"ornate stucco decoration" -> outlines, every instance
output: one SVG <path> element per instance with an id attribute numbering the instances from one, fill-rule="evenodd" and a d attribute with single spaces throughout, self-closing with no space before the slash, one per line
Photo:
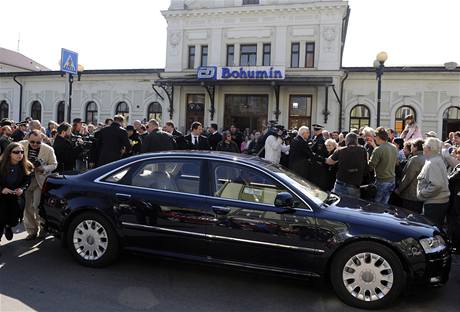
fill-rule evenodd
<path id="1" fill-rule="evenodd" d="M 174 31 L 169 34 L 169 48 L 170 48 L 168 52 L 171 55 L 177 55 L 179 50 L 178 48 L 182 39 L 182 35 L 181 32 L 177 31 Z"/>
<path id="2" fill-rule="evenodd" d="M 325 48 L 326 52 L 334 52 L 335 43 L 337 36 L 337 31 L 335 27 L 333 26 L 324 26 L 322 32 L 322 37 L 325 41 Z"/>

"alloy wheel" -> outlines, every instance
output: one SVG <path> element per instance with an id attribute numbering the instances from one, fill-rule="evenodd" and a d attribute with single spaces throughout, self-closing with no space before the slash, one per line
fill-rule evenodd
<path id="1" fill-rule="evenodd" d="M 352 296 L 363 301 L 375 301 L 380 300 L 386 296 L 390 291 L 392 289 L 394 276 L 393 275 L 393 270 L 387 260 L 377 254 L 368 252 L 364 252 L 352 256 L 346 263 L 343 269 L 342 276 L 345 287 Z"/>

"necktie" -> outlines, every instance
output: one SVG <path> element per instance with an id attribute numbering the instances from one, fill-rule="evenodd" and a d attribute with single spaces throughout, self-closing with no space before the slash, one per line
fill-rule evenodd
<path id="1" fill-rule="evenodd" d="M 198 139 L 195 135 L 194 137 L 194 145 L 197 146 L 198 144 Z"/>

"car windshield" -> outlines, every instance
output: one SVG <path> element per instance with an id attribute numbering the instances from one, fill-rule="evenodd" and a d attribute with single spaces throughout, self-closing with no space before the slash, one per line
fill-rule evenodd
<path id="1" fill-rule="evenodd" d="M 296 188 L 308 196 L 312 200 L 317 204 L 320 205 L 328 198 L 328 194 L 315 185 L 292 172 L 289 171 L 278 165 L 271 164 L 268 168 L 269 170 L 279 177 L 288 182 Z"/>

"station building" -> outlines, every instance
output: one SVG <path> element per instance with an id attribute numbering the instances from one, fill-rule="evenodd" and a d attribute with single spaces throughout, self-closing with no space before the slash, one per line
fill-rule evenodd
<path id="1" fill-rule="evenodd" d="M 88 122 L 97 123 L 116 114 L 124 114 L 129 121 L 156 118 L 162 121 L 173 120 L 182 131 L 188 129 L 193 121 L 198 120 L 207 125 L 214 122 L 224 129 L 233 124 L 242 129 L 262 129 L 272 119 L 290 128 L 320 123 L 330 130 L 347 130 L 367 125 L 377 127 L 377 86 L 375 69 L 371 67 L 343 68 L 342 63 L 350 11 L 347 1 L 319 0 L 172 0 L 169 9 L 162 12 L 168 24 L 166 65 L 164 69 L 84 70 L 79 82 L 76 78 L 73 84 L 71 119 L 79 117 Z M 385 67 L 382 86 L 381 125 L 401 131 L 404 127 L 404 117 L 413 113 L 424 131 L 435 131 L 444 138 L 449 131 L 460 129 L 460 68 L 451 65 L 435 67 Z M 68 83 L 61 73 L 44 68 L 23 70 L 10 64 L 3 71 L 1 63 L 8 64 L 0 55 L 0 115 L 18 120 L 31 116 L 44 122 L 49 120 L 62 121 L 68 119 L 67 113 Z"/>

